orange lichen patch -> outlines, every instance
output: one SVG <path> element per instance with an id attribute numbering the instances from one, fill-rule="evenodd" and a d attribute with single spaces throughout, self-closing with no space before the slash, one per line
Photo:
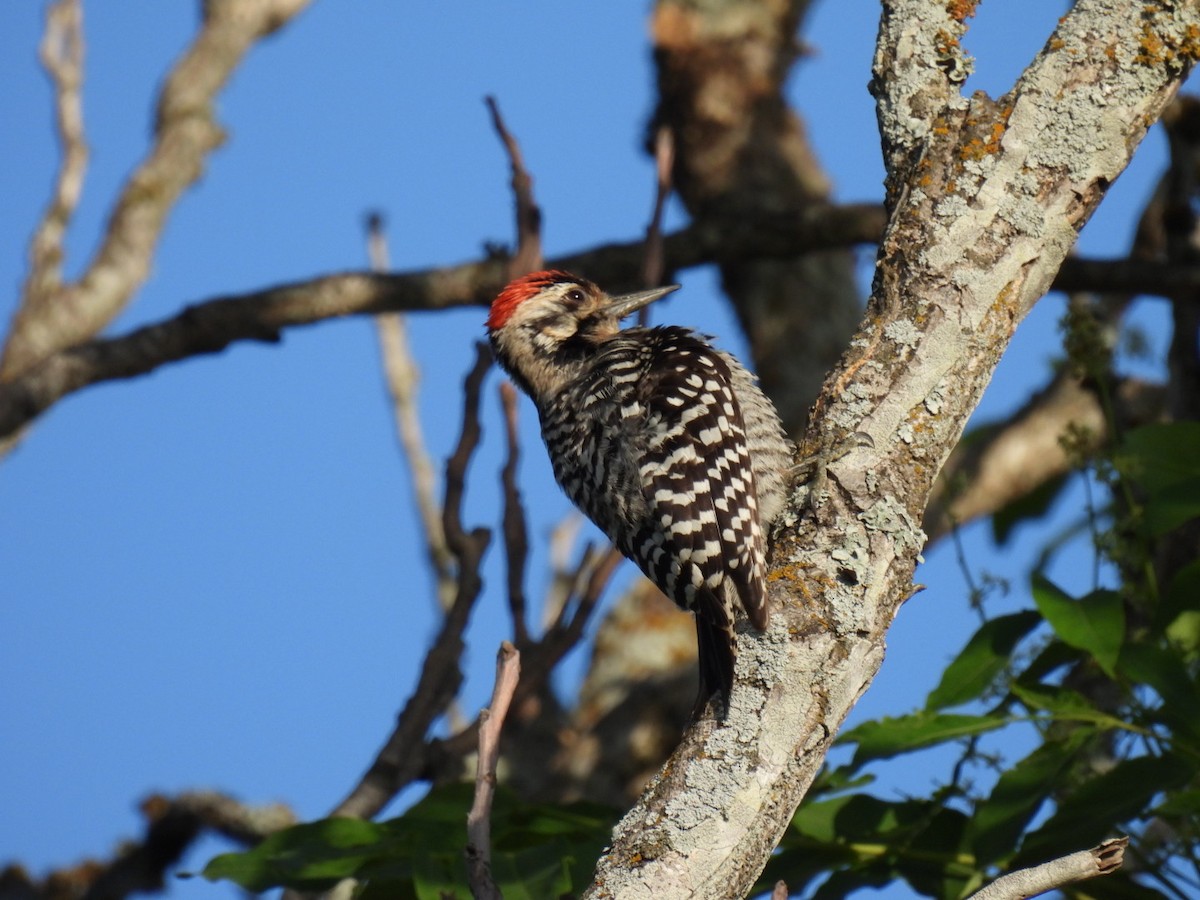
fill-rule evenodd
<path id="1" fill-rule="evenodd" d="M 960 42 L 957 37 L 944 30 L 939 29 L 935 34 L 934 43 L 934 47 L 938 54 L 944 56 L 948 54 L 960 46 Z"/>
<path id="2" fill-rule="evenodd" d="M 975 14 L 975 10 L 978 4 L 978 0 L 949 0 L 946 6 L 947 11 L 954 20 L 961 23 Z"/>
<path id="3" fill-rule="evenodd" d="M 1057 51 L 1061 49 L 1065 46 L 1065 41 L 1058 37 L 1052 37 L 1049 42 L 1049 49 L 1053 51 Z"/>
<path id="4" fill-rule="evenodd" d="M 962 147 L 959 154 L 960 158 L 964 160 L 977 160 L 989 155 L 994 155 L 1000 151 L 1000 143 L 1007 129 L 1007 124 L 1014 108 L 1009 104 L 1000 110 L 998 117 L 987 128 L 982 135 L 970 138 Z M 968 120 L 967 125 L 972 127 L 976 125 L 975 120 Z"/>
<path id="5" fill-rule="evenodd" d="M 1138 44 L 1139 49 L 1133 61 L 1146 65 L 1166 65 L 1172 69 L 1177 69 L 1200 59 L 1200 28 L 1194 25 L 1189 25 L 1180 38 L 1168 33 L 1160 33 L 1152 28 L 1150 22 L 1144 22 Z"/>
<path id="6" fill-rule="evenodd" d="M 979 0 L 950 0 L 946 6 L 946 10 L 956 22 L 964 22 L 974 16 L 974 11 L 979 4 Z"/>

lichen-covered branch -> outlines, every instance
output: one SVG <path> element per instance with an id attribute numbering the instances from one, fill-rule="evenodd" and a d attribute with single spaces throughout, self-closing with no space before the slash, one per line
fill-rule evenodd
<path id="1" fill-rule="evenodd" d="M 944 2 L 886 2 L 875 71 L 889 168 L 891 213 L 866 318 L 844 359 L 827 379 L 804 440 L 809 450 L 829 449 L 854 432 L 870 435 L 873 447 L 858 445 L 829 466 L 822 491 L 800 491 L 794 516 L 777 537 L 772 573 L 774 620 L 765 635 L 741 634 L 737 681 L 726 720 L 698 722 L 618 829 L 585 897 L 741 897 L 749 891 L 815 775 L 841 723 L 877 671 L 889 622 L 912 590 L 912 574 L 925 537 L 918 526 L 934 482 L 1020 320 L 1049 286 L 1083 224 L 1176 90 L 1200 49 L 1190 36 L 1200 31 L 1200 9 L 1196 5 L 1078 0 L 1011 93 L 994 101 L 980 95 L 965 103 L 957 95 L 954 71 L 935 64 L 940 30 L 955 34 Z M 1162 53 L 1150 58 L 1137 39 L 1150 28 Z"/>

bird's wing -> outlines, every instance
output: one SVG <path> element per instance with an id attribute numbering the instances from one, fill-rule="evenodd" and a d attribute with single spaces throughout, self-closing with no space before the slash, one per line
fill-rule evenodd
<path id="1" fill-rule="evenodd" d="M 765 574 L 765 540 L 758 518 L 754 483 L 742 416 L 734 391 L 729 366 L 716 351 L 685 329 L 659 328 L 658 360 L 639 387 L 645 415 L 647 453 L 640 459 L 641 478 L 650 512 L 634 550 L 648 575 L 677 603 L 695 610 L 732 635 L 732 611 L 724 602 L 727 579 L 754 625 L 761 630 L 766 627 Z"/>

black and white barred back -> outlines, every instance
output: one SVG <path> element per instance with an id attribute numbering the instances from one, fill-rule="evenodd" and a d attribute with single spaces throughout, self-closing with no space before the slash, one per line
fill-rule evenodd
<path id="1" fill-rule="evenodd" d="M 556 478 L 572 501 L 675 603 L 696 614 L 703 702 L 716 692 L 727 698 L 732 684 L 736 642 L 733 625 L 739 604 L 757 629 L 765 629 L 769 617 L 765 582 L 767 529 L 783 509 L 794 448 L 785 435 L 776 412 L 751 375 L 732 356 L 711 346 L 704 337 L 679 326 L 619 329 L 620 318 L 671 290 L 665 288 L 612 299 L 587 280 L 552 270 L 513 281 L 496 299 L 487 324 L 498 360 L 535 402 Z"/>

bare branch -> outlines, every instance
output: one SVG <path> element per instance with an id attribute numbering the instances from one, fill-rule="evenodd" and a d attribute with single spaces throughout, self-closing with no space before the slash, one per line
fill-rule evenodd
<path id="1" fill-rule="evenodd" d="M 582 515 L 572 508 L 550 531 L 548 554 L 551 576 L 541 609 L 541 626 L 543 631 L 559 618 L 569 599 L 578 588 L 591 550 L 590 544 L 585 546 L 580 560 L 574 567 L 570 563 L 575 542 L 584 521 Z"/>
<path id="2" fill-rule="evenodd" d="M 422 666 L 417 686 L 398 718 L 397 725 L 358 784 L 329 815 L 368 818 L 374 816 L 406 785 L 421 775 L 426 763 L 424 743 L 429 727 L 455 697 L 462 683 L 461 656 L 464 648 L 463 634 L 483 583 L 478 569 L 491 536 L 484 527 L 467 532 L 462 527 L 461 517 L 466 471 L 481 436 L 478 413 L 483 379 L 491 363 L 491 353 L 483 343 L 478 344 L 475 364 L 465 380 L 463 422 L 459 442 L 447 465 L 443 526 L 448 545 L 458 560 L 457 595 Z"/>
<path id="3" fill-rule="evenodd" d="M 182 192 L 201 176 L 207 157 L 225 138 L 215 118 L 215 98 L 255 42 L 285 24 L 308 4 L 311 0 L 211 0 L 203 4 L 204 18 L 196 38 L 165 79 L 157 103 L 154 141 L 149 153 L 129 177 L 113 209 L 98 250 L 78 282 L 58 290 L 51 301 L 23 305 L 18 311 L 0 361 L 0 380 L 10 380 L 57 351 L 92 337 L 123 309 L 147 276 L 152 256 L 166 219 Z"/>
<path id="4" fill-rule="evenodd" d="M 88 156 L 84 130 L 81 93 L 84 61 L 83 18 L 81 0 L 59 0 L 47 8 L 46 30 L 39 52 L 40 58 L 53 83 L 55 94 L 55 119 L 62 155 L 49 206 L 31 241 L 29 274 L 24 286 L 24 302 L 32 308 L 45 303 L 60 287 L 65 254 L 64 237 L 81 195 Z"/>
<path id="5" fill-rule="evenodd" d="M 207 790 L 182 793 L 176 796 L 150 795 L 138 806 L 145 822 L 145 832 L 140 840 L 125 842 L 111 861 L 87 860 L 70 868 L 51 872 L 38 884 L 13 865 L 0 873 L 0 896 L 10 898 L 63 897 L 64 893 L 90 900 L 116 900 L 136 894 L 162 891 L 169 871 L 205 831 L 221 835 L 243 846 L 253 846 L 275 832 L 296 824 L 296 817 L 289 808 L 279 804 L 251 806 L 221 792 Z"/>
<path id="6" fill-rule="evenodd" d="M 485 900 L 501 900 L 501 895 L 491 875 L 490 815 L 496 784 L 496 769 L 499 756 L 500 738 L 506 716 L 520 677 L 520 652 L 506 640 L 501 645 L 497 658 L 497 673 L 490 707 L 481 711 L 479 721 L 479 745 L 474 799 L 467 821 L 468 842 L 466 850 L 469 884 L 473 896 Z"/>
<path id="7" fill-rule="evenodd" d="M 433 311 L 467 305 L 486 306 L 507 280 L 508 263 L 502 259 L 490 259 L 442 268 L 384 275 L 359 272 L 343 273 L 197 302 L 172 317 L 115 338 L 87 341 L 55 353 L 22 375 L 0 385 L 0 438 L 8 437 L 66 395 L 96 383 L 140 376 L 169 363 L 222 351 L 239 341 L 278 342 L 283 330 L 347 316 L 379 314 L 390 311 Z M 727 236 L 701 222 L 664 238 L 664 267 L 667 273 L 728 258 L 783 258 L 810 250 L 877 240 L 882 231 L 883 211 L 875 204 L 812 208 L 801 215 L 747 219 L 737 234 Z M 1068 259 L 1055 280 L 1055 289 L 1129 291 L 1165 297 L 1200 288 L 1200 267 L 1148 261 Z M 642 287 L 646 245 L 640 240 L 603 246 L 549 260 L 549 266 L 588 274 L 615 291 Z"/>
<path id="8" fill-rule="evenodd" d="M 670 128 L 664 125 L 658 128 L 655 135 L 654 153 L 656 166 L 656 188 L 651 218 L 646 231 L 642 282 L 645 287 L 655 287 L 662 284 L 664 276 L 664 256 L 662 222 L 666 204 L 671 192 L 671 174 L 674 164 L 674 140 Z"/>
<path id="9" fill-rule="evenodd" d="M 418 411 L 417 396 L 419 373 L 409 346 L 405 319 L 401 313 L 383 313 L 375 318 L 385 374 L 400 446 L 407 463 L 430 565 L 435 577 L 439 607 L 444 611 L 452 605 L 455 591 L 451 554 L 446 544 L 442 526 L 442 513 L 435 497 L 435 474 L 425 441 Z M 368 247 L 373 272 L 383 274 L 389 267 L 386 238 L 381 215 L 373 212 L 367 217 Z"/>
<path id="10" fill-rule="evenodd" d="M 503 527 L 507 569 L 507 591 L 515 641 L 518 647 L 524 647 L 528 640 L 528 632 L 524 586 L 528 549 L 526 518 L 517 481 L 517 467 L 519 460 L 517 417 L 518 401 L 516 391 L 508 381 L 503 381 L 499 389 L 504 414 L 507 452 L 501 478 L 504 496 Z"/>
<path id="11" fill-rule="evenodd" d="M 617 566 L 624 557 L 614 549 L 600 559 L 589 575 L 586 585 L 574 606 L 574 613 L 568 623 L 565 619 L 570 603 L 566 605 L 558 623 L 539 640 L 533 642 L 523 652 L 523 677 L 518 686 L 514 700 L 519 703 L 526 698 L 537 696 L 556 666 L 574 647 L 582 637 L 586 624 Z M 475 749 L 479 725 L 478 720 L 451 737 L 431 741 L 427 748 L 423 777 L 432 779 L 454 761 L 460 760 Z"/>
<path id="12" fill-rule="evenodd" d="M 511 184 L 515 197 L 516 220 L 518 241 L 517 248 L 510 261 L 508 275 L 510 279 L 542 268 L 541 229 L 541 213 L 533 194 L 531 177 L 525 168 L 518 143 L 505 124 L 494 97 L 489 96 L 484 99 L 491 115 L 493 126 L 504 146 L 509 159 L 512 175 Z"/>
<path id="13" fill-rule="evenodd" d="M 1107 840 L 1091 850 L 1082 851 L 1033 867 L 1006 874 L 971 896 L 971 900 L 1025 900 L 1072 883 L 1112 873 L 1121 867 L 1125 850 L 1129 841 L 1128 836 Z"/>

